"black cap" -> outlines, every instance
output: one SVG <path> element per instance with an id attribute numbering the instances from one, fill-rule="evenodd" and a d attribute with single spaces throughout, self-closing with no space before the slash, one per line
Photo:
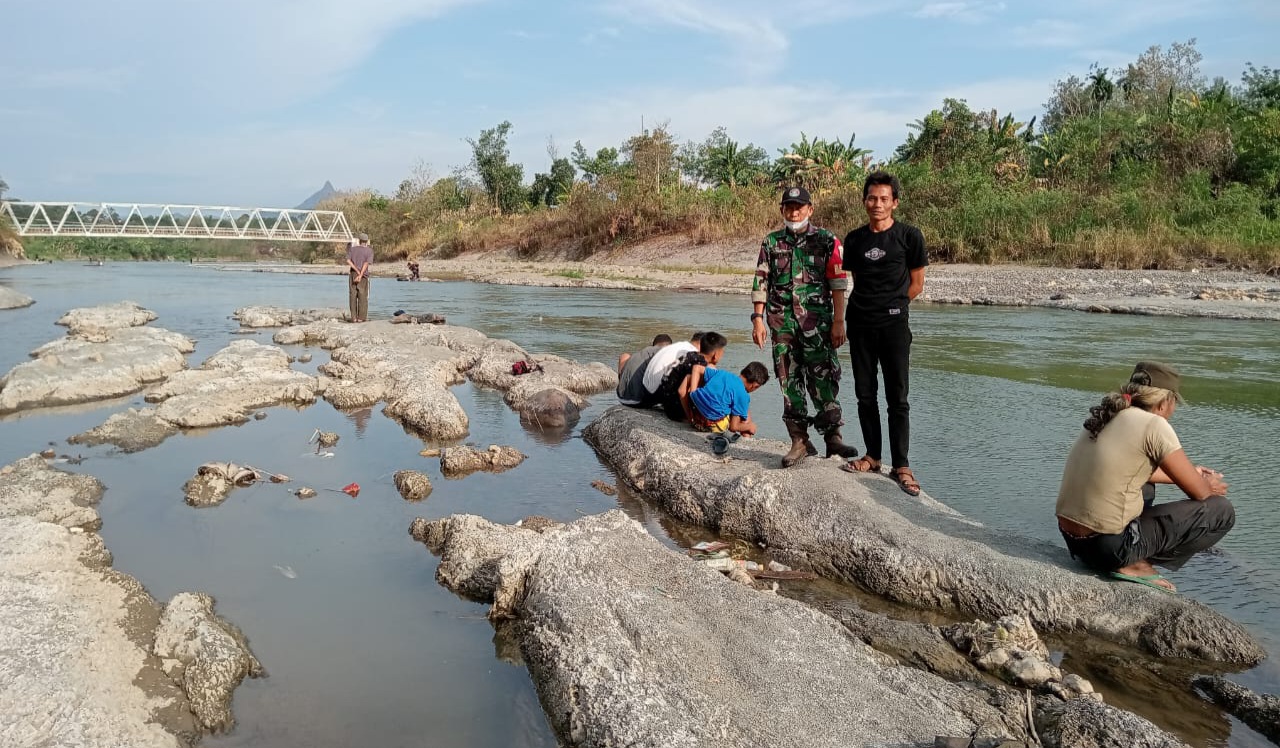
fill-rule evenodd
<path id="1" fill-rule="evenodd" d="M 1180 373 L 1171 366 L 1157 362 L 1143 361 L 1136 365 L 1130 381 L 1140 385 L 1154 387 L 1171 391 L 1179 402 L 1183 401 L 1180 391 Z"/>
<path id="2" fill-rule="evenodd" d="M 804 187 L 797 186 L 788 188 L 784 191 L 781 200 L 781 204 L 796 203 L 804 205 L 808 205 L 812 204 L 810 193 Z"/>

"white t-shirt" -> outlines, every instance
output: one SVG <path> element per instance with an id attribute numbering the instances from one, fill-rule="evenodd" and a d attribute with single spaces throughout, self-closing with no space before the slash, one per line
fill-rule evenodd
<path id="1" fill-rule="evenodd" d="M 648 393 L 656 393 L 664 377 L 684 354 L 697 350 L 694 345 L 688 342 L 681 342 L 665 346 L 657 352 L 649 362 L 643 377 L 643 384 Z"/>

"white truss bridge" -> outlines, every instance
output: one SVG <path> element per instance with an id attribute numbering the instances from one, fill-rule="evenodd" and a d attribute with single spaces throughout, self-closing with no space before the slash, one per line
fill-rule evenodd
<path id="1" fill-rule="evenodd" d="M 206 239 L 244 239 L 248 240 L 349 242 L 353 236 L 342 211 L 127 203 L 38 202 L 1 201 L 0 219 L 11 222 L 20 236 L 83 237 L 148 237 Z"/>

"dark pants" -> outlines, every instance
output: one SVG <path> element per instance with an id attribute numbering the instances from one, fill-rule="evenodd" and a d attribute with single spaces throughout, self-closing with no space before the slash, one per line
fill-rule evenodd
<path id="1" fill-rule="evenodd" d="M 913 337 L 908 324 L 904 321 L 883 327 L 867 328 L 850 328 L 849 343 L 859 422 L 866 447 L 866 456 L 879 462 L 882 458 L 882 438 L 878 396 L 877 367 L 883 375 L 888 414 L 889 444 L 893 468 L 909 466 L 908 453 L 910 437 L 909 402 L 908 404 L 910 348 Z"/>
<path id="2" fill-rule="evenodd" d="M 1112 535 L 1101 534 L 1080 540 L 1064 534 L 1064 538 L 1073 557 L 1098 571 L 1109 572 L 1145 560 L 1173 571 L 1180 569 L 1194 554 L 1212 547 L 1234 527 L 1235 510 L 1227 497 L 1214 495 L 1203 501 L 1189 499 L 1155 505 L 1148 508 L 1121 533 Z"/>
<path id="3" fill-rule="evenodd" d="M 349 307 L 352 320 L 366 320 L 368 312 L 369 288 L 369 278 L 366 274 L 358 283 L 354 282 L 355 272 L 349 272 Z"/>

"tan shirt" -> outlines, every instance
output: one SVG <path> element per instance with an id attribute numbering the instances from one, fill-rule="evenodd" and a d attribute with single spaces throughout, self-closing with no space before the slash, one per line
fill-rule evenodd
<path id="1" fill-rule="evenodd" d="M 1182 448 L 1178 438 L 1166 419 L 1132 406 L 1117 413 L 1093 441 L 1086 430 L 1080 434 L 1068 455 L 1056 507 L 1056 515 L 1072 520 L 1099 533 L 1117 534 L 1123 531 L 1129 522 L 1141 514 L 1143 507 L 1142 486 L 1148 482 L 1156 467 L 1170 454 Z"/>

